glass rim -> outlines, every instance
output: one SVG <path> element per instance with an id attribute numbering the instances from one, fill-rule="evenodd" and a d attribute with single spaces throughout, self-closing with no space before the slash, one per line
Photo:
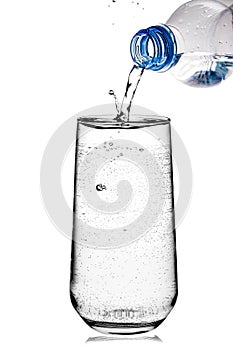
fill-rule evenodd
<path id="1" fill-rule="evenodd" d="M 128 122 L 123 123 L 115 120 L 116 114 L 95 114 L 80 116 L 77 119 L 77 123 L 86 126 L 90 127 L 103 129 L 108 128 L 123 128 L 128 129 L 146 127 L 170 124 L 171 119 L 167 117 L 161 116 L 154 114 L 138 114 L 132 113 Z"/>

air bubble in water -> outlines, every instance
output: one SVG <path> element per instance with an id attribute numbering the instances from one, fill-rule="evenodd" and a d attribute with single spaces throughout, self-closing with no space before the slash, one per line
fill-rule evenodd
<path id="1" fill-rule="evenodd" d="M 101 191 L 106 190 L 106 186 L 102 184 L 98 184 L 97 186 L 96 184 L 96 189 L 97 191 Z"/>

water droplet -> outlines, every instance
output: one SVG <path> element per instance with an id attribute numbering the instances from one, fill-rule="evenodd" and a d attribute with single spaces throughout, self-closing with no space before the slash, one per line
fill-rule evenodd
<path id="1" fill-rule="evenodd" d="M 219 40 L 219 44 L 223 44 L 223 41 L 221 40 Z"/>
<path id="2" fill-rule="evenodd" d="M 108 145 L 113 146 L 113 143 L 111 142 L 108 143 L 110 144 Z"/>
<path id="3" fill-rule="evenodd" d="M 119 113 L 120 109 L 119 111 L 119 103 L 116 95 L 114 91 L 115 90 L 110 89 L 112 90 L 109 90 L 109 95 L 113 96 L 114 97 L 115 105 L 117 113 Z M 112 23 L 112 25 L 115 25 L 115 23 Z"/>
<path id="4" fill-rule="evenodd" d="M 106 186 L 102 184 L 98 184 L 97 186 L 96 184 L 96 189 L 97 191 L 101 191 L 106 190 Z"/>

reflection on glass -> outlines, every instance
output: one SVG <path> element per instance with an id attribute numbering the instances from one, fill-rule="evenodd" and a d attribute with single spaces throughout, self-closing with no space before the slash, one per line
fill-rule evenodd
<path id="1" fill-rule="evenodd" d="M 135 337 L 131 338 L 127 337 L 106 337 L 108 336 L 89 337 L 86 342 L 86 343 L 91 342 L 96 342 L 113 341 L 123 341 L 121 340 L 128 341 L 152 341 L 161 342 L 162 344 L 162 340 L 156 335 L 152 337 Z"/>

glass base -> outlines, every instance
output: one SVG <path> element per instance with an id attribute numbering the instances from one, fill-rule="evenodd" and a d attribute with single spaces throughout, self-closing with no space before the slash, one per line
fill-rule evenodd
<path id="1" fill-rule="evenodd" d="M 84 319 L 87 324 L 92 328 L 99 332 L 104 334 L 119 335 L 132 335 L 139 334 L 151 331 L 159 326 L 165 319 L 166 318 L 163 319 L 155 322 L 149 323 L 138 323 L 140 324 L 132 323 L 125 323 L 125 324 L 106 322 L 91 321 L 86 319 Z"/>

